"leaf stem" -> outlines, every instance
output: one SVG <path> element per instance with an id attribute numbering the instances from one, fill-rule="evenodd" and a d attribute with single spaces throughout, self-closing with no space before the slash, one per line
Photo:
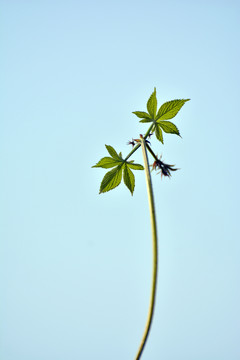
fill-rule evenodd
<path id="1" fill-rule="evenodd" d="M 146 147 L 151 154 L 153 156 L 155 160 L 158 160 L 157 156 L 155 154 L 149 145 L 146 143 Z"/>
<path id="2" fill-rule="evenodd" d="M 144 136 L 145 141 L 146 139 L 150 133 L 155 124 L 153 123 L 149 128 L 145 135 Z"/>
<path id="3" fill-rule="evenodd" d="M 152 321 L 153 317 L 156 294 L 157 277 L 158 257 L 157 234 L 157 228 L 154 201 L 153 189 L 152 185 L 148 159 L 146 148 L 147 145 L 145 141 L 145 137 L 141 138 L 141 143 L 143 155 L 144 164 L 146 179 L 147 189 L 148 195 L 150 216 L 151 222 L 152 234 L 153 256 L 152 286 L 150 301 L 149 310 L 146 324 L 143 336 L 136 356 L 135 360 L 139 360 L 141 356 L 149 334 Z"/>
<path id="4" fill-rule="evenodd" d="M 126 162 L 130 156 L 142 145 L 139 143 L 138 143 L 127 156 L 125 159 Z"/>

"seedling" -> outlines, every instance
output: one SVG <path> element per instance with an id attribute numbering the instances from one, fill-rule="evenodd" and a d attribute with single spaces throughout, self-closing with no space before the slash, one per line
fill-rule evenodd
<path id="1" fill-rule="evenodd" d="M 111 145 L 105 145 L 110 157 L 105 157 L 92 167 L 110 168 L 114 168 L 105 174 L 101 183 L 99 193 L 105 193 L 115 188 L 120 184 L 123 176 L 124 183 L 133 195 L 135 184 L 135 177 L 132 170 L 145 170 L 147 188 L 152 232 L 153 254 L 152 286 L 151 290 L 149 310 L 144 332 L 135 360 L 139 360 L 141 356 L 149 334 L 152 322 L 155 304 L 156 294 L 158 259 L 158 250 L 157 229 L 153 190 L 148 157 L 148 151 L 154 159 L 151 170 L 159 170 L 162 176 L 170 178 L 172 171 L 179 170 L 173 166 L 163 162 L 154 152 L 148 139 L 154 134 L 159 141 L 163 144 L 163 132 L 180 135 L 178 128 L 173 123 L 167 120 L 174 118 L 182 107 L 189 99 L 179 99 L 166 102 L 157 110 L 156 87 L 151 95 L 147 103 L 147 112 L 141 111 L 132 112 L 140 119 L 140 123 L 149 123 L 151 124 L 144 136 L 140 134 L 139 138 L 130 140 L 127 144 L 132 146 L 132 151 L 123 159 L 121 151 L 119 155 Z M 142 148 L 144 167 L 140 164 L 134 163 L 134 160 L 128 160 L 140 147 Z"/>

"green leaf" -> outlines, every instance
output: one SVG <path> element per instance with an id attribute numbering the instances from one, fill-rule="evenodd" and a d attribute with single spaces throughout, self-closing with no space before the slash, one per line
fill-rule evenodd
<path id="1" fill-rule="evenodd" d="M 171 123 L 173 122 L 165 121 L 157 121 L 157 122 L 162 129 L 165 133 L 169 133 L 176 134 L 180 136 L 180 133 L 178 129 L 175 124 Z"/>
<path id="2" fill-rule="evenodd" d="M 163 136 L 162 131 L 160 127 L 161 126 L 156 125 L 155 132 L 157 139 L 163 143 L 164 143 L 163 140 Z"/>
<path id="3" fill-rule="evenodd" d="M 154 121 L 151 119 L 147 119 L 145 118 L 141 120 L 138 122 L 144 123 L 148 123 Z"/>
<path id="4" fill-rule="evenodd" d="M 136 111 L 132 113 L 135 114 L 137 117 L 142 118 L 146 118 L 151 119 L 151 117 L 148 113 L 141 111 Z"/>
<path id="5" fill-rule="evenodd" d="M 127 162 L 128 167 L 134 170 L 144 170 L 144 167 L 140 164 L 136 164 L 131 162 Z"/>
<path id="6" fill-rule="evenodd" d="M 105 157 L 103 158 L 95 165 L 91 167 L 95 168 L 93 167 L 109 168 L 113 167 L 117 165 L 119 165 L 120 160 L 116 160 L 112 158 L 108 157 Z"/>
<path id="7" fill-rule="evenodd" d="M 190 100 L 191 99 L 176 99 L 178 100 L 174 100 L 164 103 L 160 108 L 157 115 L 156 120 L 167 120 L 172 118 L 176 116 L 179 111 L 185 103 L 186 102 Z"/>
<path id="8" fill-rule="evenodd" d="M 157 107 L 156 89 L 157 88 L 154 88 L 154 92 L 151 95 L 147 103 L 147 109 L 151 117 L 154 119 L 156 115 Z"/>
<path id="9" fill-rule="evenodd" d="M 105 146 L 107 149 L 107 150 L 112 157 L 112 158 L 117 159 L 119 160 L 120 158 L 119 156 L 113 147 L 109 145 L 105 145 Z"/>
<path id="10" fill-rule="evenodd" d="M 123 177 L 125 185 L 127 186 L 133 196 L 133 194 L 135 186 L 135 177 L 133 173 L 130 169 L 126 163 L 124 167 Z"/>
<path id="11" fill-rule="evenodd" d="M 101 183 L 99 193 L 103 193 L 111 190 L 118 186 L 121 182 L 122 178 L 122 165 L 116 167 L 110 171 L 106 173 Z"/>

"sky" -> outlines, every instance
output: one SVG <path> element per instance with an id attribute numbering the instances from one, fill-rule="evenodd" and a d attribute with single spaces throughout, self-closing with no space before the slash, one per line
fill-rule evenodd
<path id="1" fill-rule="evenodd" d="M 2 0 L 0 6 L 0 77 L 0 161 L 1 165 L 0 188 L 0 360 L 55 360 L 134 359 L 143 333 L 148 310 L 151 282 L 152 260 L 152 244 L 149 213 L 144 171 L 135 172 L 136 185 L 133 197 L 124 184 L 105 194 L 99 194 L 99 187 L 106 170 L 90 168 L 107 154 L 105 144 L 112 146 L 126 156 L 132 148 L 126 143 L 147 130 L 149 124 L 141 124 L 132 112 L 146 109 L 146 101 L 156 86 L 159 106 L 169 100 L 190 98 L 173 121 L 179 128 L 182 138 L 169 134 L 164 135 L 164 145 L 153 139 L 152 148 L 167 162 L 179 168 L 169 180 L 152 173 L 152 177 L 157 215 L 159 255 L 159 269 L 156 306 L 150 336 L 142 356 L 142 360 L 238 360 L 240 356 L 239 329 L 240 318 L 239 261 L 240 250 L 239 207 L 239 104 L 240 76 L 239 68 L 240 3 L 234 0 L 182 1 L 133 0 L 111 1 Z M 140 150 L 131 159 L 143 164 Z"/>

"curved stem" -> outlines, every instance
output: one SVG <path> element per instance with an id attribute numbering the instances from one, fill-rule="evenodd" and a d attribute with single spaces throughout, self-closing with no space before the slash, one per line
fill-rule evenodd
<path id="1" fill-rule="evenodd" d="M 135 360 L 139 360 L 141 356 L 149 334 L 152 322 L 155 302 L 156 296 L 157 274 L 158 259 L 157 238 L 157 230 L 155 210 L 154 201 L 153 191 L 150 172 L 148 158 L 146 148 L 146 143 L 144 138 L 141 138 L 141 144 L 143 153 L 144 165 L 146 177 L 147 188 L 149 204 L 150 215 L 152 232 L 153 257 L 152 286 L 148 316 L 144 332 Z"/>

